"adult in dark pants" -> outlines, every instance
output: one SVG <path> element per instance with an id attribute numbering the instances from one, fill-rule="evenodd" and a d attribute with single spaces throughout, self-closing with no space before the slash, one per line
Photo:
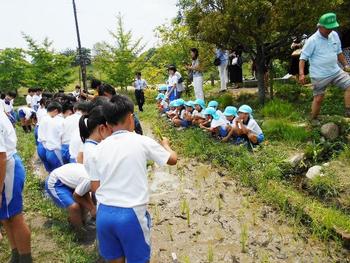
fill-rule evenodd
<path id="1" fill-rule="evenodd" d="M 147 87 L 147 84 L 145 80 L 141 78 L 141 72 L 137 72 L 136 74 L 136 78 L 134 83 L 135 93 L 136 100 L 139 108 L 139 111 L 143 112 L 143 106 L 145 102 L 144 91 Z"/>
<path id="2" fill-rule="evenodd" d="M 241 57 L 241 52 L 240 52 L 233 50 L 232 51 L 229 55 L 229 62 L 228 69 L 229 81 L 233 86 L 233 88 L 239 88 L 239 86 L 242 82 L 243 84 L 243 71 L 242 69 L 243 61 Z"/>

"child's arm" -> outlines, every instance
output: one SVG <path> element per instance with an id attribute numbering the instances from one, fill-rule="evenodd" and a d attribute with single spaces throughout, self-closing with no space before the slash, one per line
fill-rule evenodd
<path id="1" fill-rule="evenodd" d="M 75 201 L 82 206 L 90 211 L 92 217 L 95 217 L 96 215 L 96 208 L 94 204 L 90 195 L 90 192 L 87 193 L 83 196 L 81 196 L 74 192 L 73 196 Z"/>
<path id="2" fill-rule="evenodd" d="M 167 163 L 169 165 L 176 165 L 177 161 L 177 153 L 171 149 L 169 140 L 167 138 L 163 138 L 163 139 L 160 143 L 170 154 L 170 156 Z"/>
<path id="3" fill-rule="evenodd" d="M 100 185 L 100 181 L 91 181 L 91 191 L 95 193 L 96 192 Z"/>
<path id="4" fill-rule="evenodd" d="M 0 152 L 0 207 L 1 209 L 2 199 L 2 194 L 4 187 L 4 182 L 6 174 L 6 169 L 7 157 L 6 152 Z"/>

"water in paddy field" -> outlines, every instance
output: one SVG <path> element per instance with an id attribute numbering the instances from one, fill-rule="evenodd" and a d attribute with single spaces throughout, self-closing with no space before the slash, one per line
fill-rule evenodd
<path id="1" fill-rule="evenodd" d="M 269 206 L 262 204 L 255 193 L 239 186 L 233 178 L 224 171 L 218 171 L 209 165 L 186 159 L 180 159 L 178 165 L 173 167 L 159 167 L 155 165 L 149 167 L 149 171 L 151 198 L 149 209 L 153 220 L 152 237 L 152 262 L 250 262 L 350 262 L 350 257 L 347 250 L 338 247 L 332 242 L 327 244 L 312 236 L 301 227 L 288 223 L 286 217 Z"/>

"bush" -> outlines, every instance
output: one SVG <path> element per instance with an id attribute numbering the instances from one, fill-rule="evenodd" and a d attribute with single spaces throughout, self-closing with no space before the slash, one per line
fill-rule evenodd
<path id="1" fill-rule="evenodd" d="M 286 118 L 292 120 L 298 120 L 301 118 L 300 114 L 296 111 L 294 106 L 288 102 L 277 99 L 276 99 L 269 102 L 265 105 L 261 111 L 261 112 L 264 117 L 279 118 Z"/>
<path id="2" fill-rule="evenodd" d="M 310 136 L 310 132 L 303 127 L 300 127 L 294 126 L 288 123 L 284 120 L 268 120 L 263 123 L 263 130 L 267 138 L 271 138 L 273 139 L 291 142 L 303 142 L 307 140 Z"/>
<path id="3" fill-rule="evenodd" d="M 225 109 L 227 106 L 231 106 L 234 105 L 233 102 L 233 97 L 229 94 L 225 94 L 221 96 L 216 99 L 218 101 L 219 105 L 219 106 L 221 109 Z M 235 106 L 237 107 L 236 104 Z"/>
<path id="4" fill-rule="evenodd" d="M 309 191 L 314 195 L 322 199 L 326 199 L 338 196 L 339 192 L 336 181 L 332 176 L 328 175 L 326 176 L 319 176 L 309 181 L 308 186 Z"/>

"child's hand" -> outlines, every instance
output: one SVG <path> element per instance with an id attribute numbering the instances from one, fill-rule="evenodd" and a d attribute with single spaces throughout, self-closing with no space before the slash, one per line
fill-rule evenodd
<path id="1" fill-rule="evenodd" d="M 226 137 L 225 137 L 220 141 L 224 142 L 228 142 L 229 138 L 227 135 Z"/>

